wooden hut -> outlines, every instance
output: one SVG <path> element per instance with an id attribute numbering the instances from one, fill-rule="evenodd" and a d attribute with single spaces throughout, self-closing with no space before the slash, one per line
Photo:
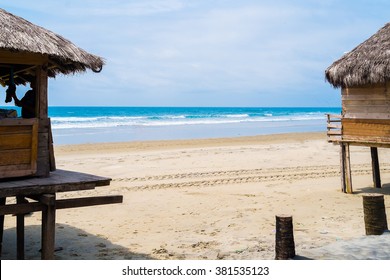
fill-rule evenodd
<path id="1" fill-rule="evenodd" d="M 374 186 L 380 188 L 381 186 L 378 156 L 378 147 L 390 148 L 390 23 L 388 23 L 375 34 L 339 59 L 326 69 L 325 75 L 328 82 L 337 88 L 341 88 L 342 106 L 341 116 L 328 115 L 328 141 L 340 145 L 341 149 L 341 159 L 342 191 L 352 194 L 352 183 L 350 157 L 350 145 L 368 146 L 371 151 Z"/>
<path id="2" fill-rule="evenodd" d="M 24 214 L 38 211 L 42 212 L 42 259 L 54 259 L 55 229 L 55 222 L 56 210 L 62 209 L 116 203 L 121 203 L 124 198 L 120 195 L 93 197 L 89 196 L 85 197 L 68 199 L 56 199 L 57 192 L 66 192 L 84 190 L 91 190 L 97 187 L 109 185 L 112 179 L 95 175 L 63 170 L 56 170 L 52 143 L 50 119 L 48 115 L 48 78 L 61 74 L 70 74 L 78 72 L 83 72 L 89 69 L 95 72 L 100 72 L 104 64 L 103 58 L 91 54 L 76 46 L 68 40 L 46 29 L 35 25 L 24 19 L 11 14 L 0 8 L 0 84 L 4 87 L 16 86 L 34 83 L 35 87 L 35 105 L 33 117 L 28 118 L 14 117 L 0 118 L 0 256 L 2 245 L 4 215 L 16 214 L 17 222 L 17 259 L 24 259 Z M 6 197 L 16 197 L 16 204 L 6 205 Z M 0 97 L 6 99 L 6 95 L 0 92 Z"/>
<path id="3" fill-rule="evenodd" d="M 50 120 L 48 116 L 48 108 L 47 83 L 48 77 L 54 77 L 58 74 L 69 74 L 77 72 L 82 72 L 88 69 L 97 72 L 101 70 L 104 63 L 102 58 L 88 53 L 61 36 L 41 27 L 35 25 L 24 19 L 11 14 L 0 8 L 0 84 L 5 87 L 12 83 L 16 85 L 25 85 L 34 80 L 36 85 L 36 99 L 35 118 L 28 119 L 16 118 L 0 118 L 0 178 L 17 177 L 30 175 L 39 176 L 49 176 L 49 171 L 55 169 L 54 154 L 52 148 Z M 4 96 L 1 92 L 1 98 L 6 98 L 4 89 Z"/>

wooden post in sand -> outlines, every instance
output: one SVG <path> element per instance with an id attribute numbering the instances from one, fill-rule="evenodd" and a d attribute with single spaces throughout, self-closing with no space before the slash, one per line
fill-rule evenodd
<path id="1" fill-rule="evenodd" d="M 364 194 L 363 197 L 364 223 L 365 222 L 366 235 L 381 235 L 384 231 L 388 229 L 386 214 L 384 200 L 384 194 Z"/>
<path id="2" fill-rule="evenodd" d="M 275 250 L 275 260 L 286 260 L 295 257 L 295 246 L 293 233 L 293 229 L 292 216 L 284 215 L 276 215 L 276 227 Z"/>
<path id="3" fill-rule="evenodd" d="M 351 173 L 350 154 L 350 148 L 348 143 L 343 143 L 339 146 L 341 146 L 340 155 L 340 159 L 341 165 L 340 163 L 341 171 L 342 191 L 342 192 L 347 193 L 351 193 L 353 192 L 352 187 L 352 177 Z"/>
<path id="4" fill-rule="evenodd" d="M 377 188 L 381 188 L 380 168 L 379 163 L 378 153 L 378 149 L 375 147 L 370 147 L 371 152 L 372 164 L 373 177 L 374 187 Z"/>

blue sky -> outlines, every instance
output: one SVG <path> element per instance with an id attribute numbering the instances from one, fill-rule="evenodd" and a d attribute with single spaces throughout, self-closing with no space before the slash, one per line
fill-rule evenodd
<path id="1" fill-rule="evenodd" d="M 105 59 L 106 65 L 101 73 L 89 73 L 58 77 L 49 81 L 49 105 L 54 106 L 236 106 L 340 106 L 340 92 L 324 81 L 324 71 L 334 61 L 369 37 L 389 21 L 390 0 L 360 0 L 350 1 L 322 0 L 318 1 L 300 0 L 291 1 L 285 0 L 89 0 L 36 1 L 13 0 L 1 5 L 5 10 L 62 35 L 80 47 Z"/>

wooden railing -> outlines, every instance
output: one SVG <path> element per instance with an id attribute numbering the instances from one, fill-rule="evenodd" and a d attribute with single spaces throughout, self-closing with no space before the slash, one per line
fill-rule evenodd
<path id="1" fill-rule="evenodd" d="M 342 140 L 342 125 L 341 121 L 342 117 L 341 115 L 327 114 L 327 136 L 328 142 L 338 142 Z"/>

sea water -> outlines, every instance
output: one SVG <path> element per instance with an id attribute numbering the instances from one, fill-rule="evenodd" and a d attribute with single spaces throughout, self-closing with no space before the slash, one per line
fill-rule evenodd
<path id="1" fill-rule="evenodd" d="M 342 109 L 332 107 L 312 108 L 308 107 L 300 108 L 250 108 L 200 107 L 49 107 L 49 115 L 51 119 L 54 142 L 56 144 L 73 144 L 107 142 L 139 141 L 148 140 L 163 140 L 230 137 L 249 136 L 280 133 L 299 132 L 317 132 L 326 130 L 326 113 L 339 114 Z"/>

